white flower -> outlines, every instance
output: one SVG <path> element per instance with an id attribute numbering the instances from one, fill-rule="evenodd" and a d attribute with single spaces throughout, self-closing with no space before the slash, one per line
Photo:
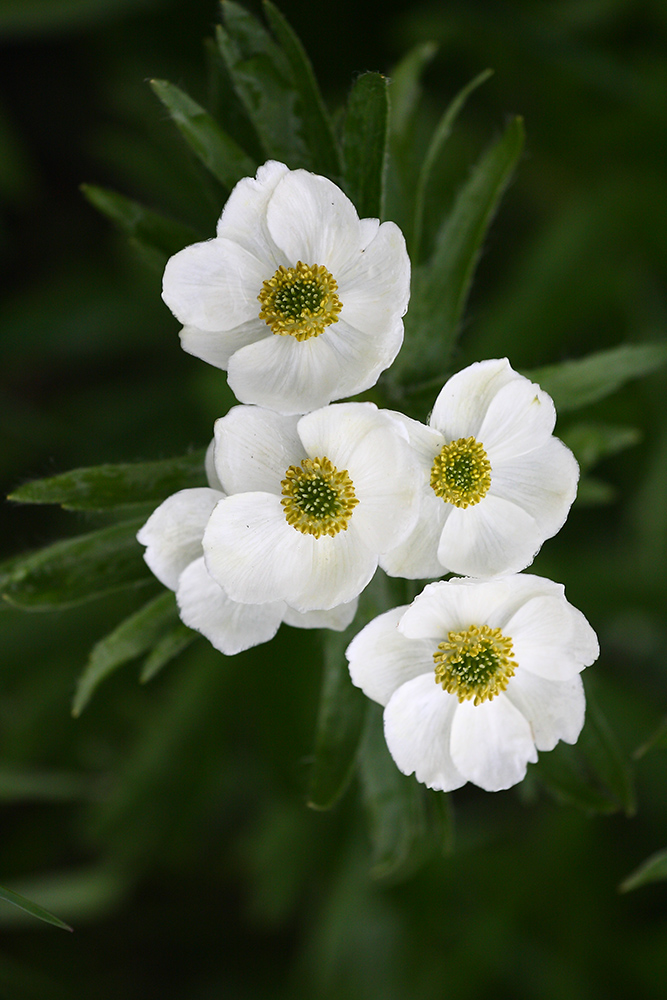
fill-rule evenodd
<path id="1" fill-rule="evenodd" d="M 281 415 L 260 407 L 237 406 L 215 424 L 215 464 L 217 476 L 228 496 L 217 504 L 207 524 L 203 543 L 207 568 L 229 596 L 238 602 L 259 603 L 282 600 L 301 612 L 329 609 L 355 598 L 375 574 L 380 553 L 398 545 L 415 524 L 418 503 L 417 468 L 402 425 L 370 403 L 333 404 L 302 417 Z"/>
<path id="2" fill-rule="evenodd" d="M 256 403 L 284 413 L 303 413 L 369 388 L 396 357 L 403 340 L 403 317 L 409 298 L 410 266 L 403 237 L 395 223 L 360 218 L 348 197 L 328 179 L 303 170 L 290 171 L 284 164 L 271 160 L 258 169 L 256 178 L 245 178 L 236 185 L 225 206 L 214 239 L 189 246 L 167 261 L 163 284 L 163 299 L 183 325 L 181 339 L 184 350 L 228 372 L 228 382 L 239 401 Z"/>
<path id="3" fill-rule="evenodd" d="M 536 762 L 538 751 L 552 750 L 559 740 L 574 744 L 584 722 L 585 698 L 579 672 L 597 658 L 599 651 L 596 635 L 582 614 L 566 601 L 562 585 L 524 573 L 495 580 L 456 579 L 429 584 L 410 606 L 392 609 L 373 620 L 354 638 L 347 651 L 352 680 L 367 696 L 385 706 L 384 723 L 387 745 L 399 769 L 435 789 L 449 791 L 471 781 L 489 792 L 507 788 L 524 779 L 528 762 Z"/>
<path id="4" fill-rule="evenodd" d="M 413 532 L 400 547 L 383 557 L 380 564 L 389 575 L 419 578 L 440 576 L 447 571 L 480 578 L 519 571 L 530 564 L 544 541 L 561 529 L 576 494 L 579 470 L 571 451 L 552 434 L 556 417 L 552 399 L 536 385 L 514 371 L 506 359 L 477 362 L 450 378 L 439 394 L 427 426 L 400 414 L 421 465 L 422 497 L 420 518 Z"/>
<path id="5" fill-rule="evenodd" d="M 282 622 L 301 628 L 325 627 L 341 631 L 353 620 L 357 604 L 356 600 L 318 615 L 301 615 L 281 601 L 258 605 L 237 603 L 229 599 L 223 590 L 209 574 L 204 563 L 202 541 L 205 528 L 213 508 L 224 497 L 224 493 L 214 488 L 184 489 L 169 497 L 156 509 L 137 535 L 139 542 L 146 546 L 144 557 L 151 570 L 164 585 L 175 591 L 180 616 L 184 624 L 204 635 L 215 648 L 227 655 L 232 655 L 269 640 L 274 636 Z"/>

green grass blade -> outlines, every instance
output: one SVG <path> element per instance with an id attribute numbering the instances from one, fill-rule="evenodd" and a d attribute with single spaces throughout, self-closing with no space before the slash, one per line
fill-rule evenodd
<path id="1" fill-rule="evenodd" d="M 44 908 L 7 888 L 0 886 L 0 898 L 16 906 L 31 915 L 43 921 L 71 932 L 74 929 Z"/>

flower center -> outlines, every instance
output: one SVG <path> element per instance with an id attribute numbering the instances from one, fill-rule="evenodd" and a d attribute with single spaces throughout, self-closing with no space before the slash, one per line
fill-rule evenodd
<path id="1" fill-rule="evenodd" d="M 299 341 L 319 336 L 330 324 L 335 323 L 342 308 L 342 304 L 336 293 L 338 283 L 323 265 L 307 265 L 298 260 L 296 267 L 285 268 L 282 264 L 272 277 L 264 281 L 258 299 L 262 305 L 258 317 L 264 320 L 274 334 L 293 336 Z"/>
<path id="2" fill-rule="evenodd" d="M 358 503 L 351 480 L 346 470 L 338 471 L 328 458 L 303 459 L 300 466 L 290 466 L 286 472 L 286 478 L 281 482 L 283 497 L 282 502 L 287 522 L 304 534 L 311 534 L 318 538 L 324 534 L 333 536 L 342 530 L 346 530 L 354 508 Z"/>
<path id="3" fill-rule="evenodd" d="M 492 629 L 485 625 L 472 625 L 462 632 L 449 632 L 448 641 L 440 643 L 433 657 L 435 664 L 435 679 L 449 694 L 455 694 L 460 702 L 474 698 L 475 705 L 490 699 L 505 690 L 518 665 L 512 658 L 513 654 L 512 640 L 502 634 L 499 628 Z"/>
<path id="4" fill-rule="evenodd" d="M 435 493 L 445 501 L 459 507 L 467 508 L 480 502 L 486 494 L 491 484 L 491 466 L 483 446 L 472 437 L 462 438 L 444 445 L 434 460 L 431 471 L 430 484 Z"/>

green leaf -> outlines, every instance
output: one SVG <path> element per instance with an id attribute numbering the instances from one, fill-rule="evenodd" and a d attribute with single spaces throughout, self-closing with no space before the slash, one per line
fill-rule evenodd
<path id="1" fill-rule="evenodd" d="M 328 176 L 338 177 L 341 173 L 340 157 L 330 118 L 320 92 L 311 63 L 299 39 L 280 11 L 268 0 L 264 0 L 264 8 L 271 27 L 289 63 L 298 97 L 298 109 L 303 125 L 303 135 L 310 152 L 313 170 Z"/>
<path id="2" fill-rule="evenodd" d="M 29 914 L 41 920 L 71 932 L 74 929 L 44 908 L 7 888 L 0 886 L 0 898 L 18 907 Z"/>
<path id="3" fill-rule="evenodd" d="M 667 879 L 667 848 L 652 855 L 636 869 L 619 885 L 619 892 L 628 892 L 655 881 L 662 881 Z"/>
<path id="4" fill-rule="evenodd" d="M 632 379 L 652 373 L 662 367 L 667 361 L 667 343 L 659 341 L 653 343 L 621 345 L 615 348 L 595 353 L 583 358 L 543 367 L 522 373 L 537 383 L 553 398 L 557 409 L 561 412 L 585 406 L 604 398 Z"/>
<path id="5" fill-rule="evenodd" d="M 349 97 L 343 136 L 344 164 L 344 185 L 348 195 L 355 205 L 361 218 L 382 218 L 384 178 L 389 116 L 388 79 L 378 73 L 365 73 L 356 80 Z"/>
<path id="6" fill-rule="evenodd" d="M 183 489 L 206 485 L 204 449 L 183 456 L 151 462 L 107 465 L 76 469 L 50 478 L 27 483 L 15 490 L 8 499 L 23 503 L 59 504 L 66 509 L 104 511 L 120 507 L 152 502 L 158 503 L 173 493 Z"/>
<path id="7" fill-rule="evenodd" d="M 172 629 L 157 642 L 145 661 L 140 674 L 140 682 L 145 683 L 154 678 L 159 671 L 182 651 L 195 641 L 197 633 L 179 622 Z"/>
<path id="8" fill-rule="evenodd" d="M 99 684 L 120 666 L 144 653 L 162 639 L 179 619 L 174 594 L 170 591 L 165 591 L 124 620 L 117 628 L 94 646 L 87 666 L 78 680 L 71 713 L 77 717 L 86 705 Z"/>
<path id="9" fill-rule="evenodd" d="M 334 806 L 346 789 L 355 770 L 357 753 L 362 733 L 366 706 L 366 700 L 361 692 L 352 685 L 344 653 L 347 646 L 358 630 L 358 625 L 351 624 L 344 632 L 324 632 L 324 656 L 322 688 L 317 721 L 313 763 L 310 776 L 307 800 L 310 807 L 319 810 L 326 810 Z"/>
<path id="10" fill-rule="evenodd" d="M 161 80 L 151 80 L 150 85 L 158 98 L 168 110 L 173 121 L 193 151 L 209 171 L 229 190 L 243 177 L 256 174 L 257 165 L 203 108 L 183 91 L 171 83 Z"/>
<path id="11" fill-rule="evenodd" d="M 552 751 L 540 754 L 539 761 L 534 767 L 534 774 L 554 796 L 557 800 L 575 806 L 590 815 L 612 813 L 618 811 L 618 802 L 595 785 L 583 766 L 574 748 L 560 742 Z"/>
<path id="12" fill-rule="evenodd" d="M 184 247 L 201 239 L 200 234 L 190 227 L 169 219 L 118 193 L 98 186 L 83 184 L 80 188 L 86 199 L 102 214 L 111 220 L 122 232 L 126 233 L 144 254 L 150 256 L 154 265 L 163 267 L 167 259 Z"/>
<path id="13" fill-rule="evenodd" d="M 88 776 L 64 771 L 38 771 L 20 767 L 2 766 L 0 770 L 0 802 L 10 803 L 27 802 L 63 802 L 90 799 L 94 797 L 94 788 Z"/>
<path id="14" fill-rule="evenodd" d="M 359 758 L 359 765 L 362 794 L 369 820 L 372 849 L 372 862 L 371 875 L 376 878 L 391 878 L 404 877 L 412 872 L 425 857 L 425 840 L 427 833 L 427 820 L 422 788 L 413 777 L 407 777 L 399 771 L 387 748 L 383 732 L 382 707 L 371 704 L 367 716 L 367 722 Z"/>
<path id="15" fill-rule="evenodd" d="M 312 167 L 311 157 L 303 138 L 303 123 L 297 111 L 298 93 L 288 58 L 258 21 L 246 10 L 230 0 L 224 0 L 222 5 L 224 26 L 218 26 L 216 36 L 220 50 L 235 89 L 256 131 L 266 155 L 284 162 L 291 168 Z"/>
<path id="16" fill-rule="evenodd" d="M 487 69 L 470 81 L 454 98 L 442 116 L 434 132 L 421 168 L 418 180 L 416 194 L 414 228 L 411 252 L 414 261 L 419 261 L 420 255 L 424 211 L 427 188 L 435 165 L 447 140 L 451 133 L 453 126 L 469 95 L 490 77 L 493 73 L 492 69 Z"/>
<path id="17" fill-rule="evenodd" d="M 136 540 L 136 533 L 144 522 L 143 518 L 124 522 L 94 532 L 58 542 L 41 550 L 13 561 L 13 568 L 6 576 L 2 591 L 4 597 L 11 603 L 26 610 L 47 610 L 69 607 L 86 602 L 103 594 L 148 583 L 154 579 L 143 560 L 141 548 Z"/>
<path id="18" fill-rule="evenodd" d="M 414 271 L 411 306 L 406 317 L 406 343 L 401 356 L 410 373 L 422 376 L 445 369 L 458 332 L 476 266 L 484 239 L 523 148 L 524 133 L 522 119 L 517 117 L 508 126 L 504 134 L 479 161 L 470 178 L 457 195 L 451 212 L 438 232 L 434 254 L 428 263 Z"/>
<path id="19" fill-rule="evenodd" d="M 427 41 L 412 48 L 394 68 L 391 74 L 389 90 L 390 102 L 389 129 L 392 138 L 401 143 L 405 141 L 411 133 L 416 106 L 421 92 L 420 79 L 425 68 L 435 55 L 438 49 L 437 43 Z"/>
<path id="20" fill-rule="evenodd" d="M 579 745 L 599 783 L 614 796 L 628 817 L 633 816 L 636 811 L 633 770 L 610 725 L 589 689 L 587 695 L 586 723 L 579 739 Z"/>
<path id="21" fill-rule="evenodd" d="M 600 423 L 585 423 L 581 422 L 568 428 L 560 433 L 562 440 L 571 448 L 579 463 L 582 473 L 586 472 L 604 458 L 617 453 L 636 444 L 641 440 L 642 434 L 637 428 L 617 426 Z"/>

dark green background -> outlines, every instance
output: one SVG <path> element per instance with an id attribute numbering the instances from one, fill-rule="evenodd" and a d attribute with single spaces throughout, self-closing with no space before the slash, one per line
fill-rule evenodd
<path id="1" fill-rule="evenodd" d="M 646 856 L 667 845 L 667 760 L 660 744 L 635 761 L 638 812 L 591 817 L 548 796 L 535 781 L 493 796 L 469 787 L 453 795 L 455 850 L 429 860 L 414 876 L 390 885 L 369 879 L 369 847 L 356 784 L 333 813 L 313 813 L 303 806 L 320 679 L 319 637 L 284 628 L 276 641 L 228 661 L 199 641 L 149 686 L 139 687 L 132 666 L 112 677 L 76 722 L 69 715 L 70 698 L 90 647 L 136 605 L 127 593 L 65 612 L 28 614 L 7 608 L 0 615 L 3 651 L 0 681 L 0 880 L 74 923 L 74 935 L 46 927 L 0 901 L 0 998 L 307 998 L 311 997 L 596 1000 L 661 997 L 667 987 L 667 891 L 661 882 L 622 896 L 616 887 Z M 162 458 L 204 445 L 231 400 L 222 374 L 180 351 L 175 321 L 159 298 L 160 280 L 80 195 L 80 182 L 106 184 L 211 234 L 222 205 L 220 192 L 204 181 L 147 84 L 147 77 L 167 78 L 207 103 L 202 38 L 211 35 L 218 13 L 214 2 L 150 0 L 4 0 L 0 5 L 0 254 L 6 285 L 0 310 L 2 357 L 0 473 L 5 494 L 23 481 L 91 463 Z M 469 166 L 514 112 L 525 116 L 527 147 L 481 259 L 456 362 L 507 355 L 516 367 L 531 368 L 619 344 L 665 338 L 667 229 L 665 171 L 667 6 L 626 0 L 385 3 L 381 20 L 369 5 L 287 2 L 280 7 L 304 40 L 330 105 L 341 103 L 355 71 L 389 71 L 410 45 L 433 38 L 441 47 L 429 69 L 415 147 L 457 90 L 488 65 L 496 71 L 465 109 L 442 167 L 442 185 L 465 179 Z M 576 505 L 564 530 L 540 553 L 534 570 L 561 581 L 600 634 L 603 655 L 584 679 L 628 757 L 653 734 L 667 710 L 664 546 L 667 536 L 667 435 L 664 376 L 656 373 L 576 416 L 639 428 L 642 441 L 594 470 L 613 490 L 614 501 L 603 508 Z M 90 528 L 85 516 L 6 504 L 2 512 L 5 555 Z"/>

